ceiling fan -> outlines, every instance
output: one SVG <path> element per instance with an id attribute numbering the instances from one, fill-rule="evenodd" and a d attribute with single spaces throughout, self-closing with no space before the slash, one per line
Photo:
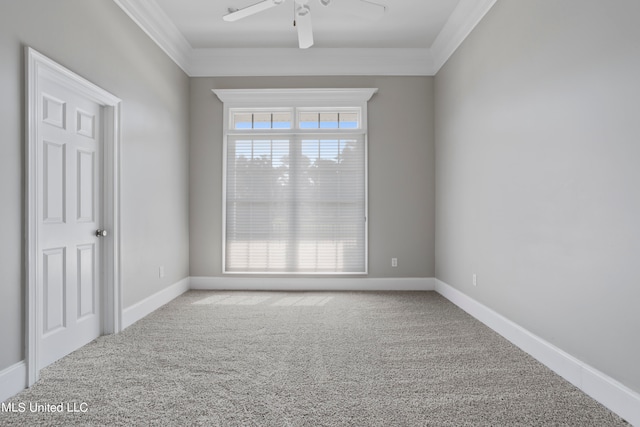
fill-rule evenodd
<path id="1" fill-rule="evenodd" d="M 346 13 L 370 19 L 376 19 L 381 17 L 386 11 L 386 6 L 365 0 L 318 0 L 322 6 L 331 6 L 334 2 L 340 5 L 340 9 Z M 297 29 L 299 46 L 302 50 L 310 47 L 314 44 L 311 17 L 311 9 L 308 4 L 310 0 L 293 0 L 295 13 L 294 20 L 294 25 Z M 280 5 L 287 0 L 264 0 L 252 5 L 241 9 L 230 8 L 228 14 L 223 16 L 223 19 L 228 22 L 236 21 Z"/>

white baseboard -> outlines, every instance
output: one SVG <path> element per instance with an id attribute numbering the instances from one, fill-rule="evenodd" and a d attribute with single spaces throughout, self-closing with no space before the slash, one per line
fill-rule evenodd
<path id="1" fill-rule="evenodd" d="M 25 361 L 21 361 L 1 371 L 0 372 L 0 402 L 3 402 L 13 396 L 25 389 L 27 386 L 27 369 Z"/>
<path id="2" fill-rule="evenodd" d="M 435 287 L 435 278 L 294 278 L 290 277 L 284 278 L 225 277 L 190 277 L 191 289 L 200 290 L 263 290 L 286 291 L 433 291 Z"/>
<path id="3" fill-rule="evenodd" d="M 434 279 L 436 291 L 453 303 L 510 341 L 590 396 L 635 426 L 640 426 L 640 395 L 617 381 L 567 353 L 508 319 L 440 280 Z"/>
<path id="4" fill-rule="evenodd" d="M 188 277 L 154 294 L 131 306 L 124 309 L 122 313 L 122 328 L 123 330 L 174 299 L 190 289 L 190 280 Z"/>

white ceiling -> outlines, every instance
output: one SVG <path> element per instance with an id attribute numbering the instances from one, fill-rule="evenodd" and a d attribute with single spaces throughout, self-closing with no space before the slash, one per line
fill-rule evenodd
<path id="1" fill-rule="evenodd" d="M 387 6 L 387 12 L 378 20 L 372 21 L 345 13 L 340 6 L 340 0 L 335 0 L 326 8 L 317 0 L 310 0 L 315 45 L 307 50 L 297 49 L 297 34 L 293 24 L 293 12 L 294 0 L 285 0 L 281 5 L 235 22 L 225 22 L 222 18 L 230 8 L 244 8 L 261 0 L 113 0 L 190 76 L 253 75 L 434 75 L 497 0 L 367 0 Z"/>
<path id="2" fill-rule="evenodd" d="M 429 48 L 458 4 L 459 0 L 371 0 L 387 7 L 386 13 L 380 20 L 371 20 L 345 13 L 341 6 L 341 0 L 335 0 L 327 7 L 321 5 L 319 0 L 309 0 L 315 42 L 314 47 L 321 48 Z M 171 19 L 193 48 L 297 48 L 297 35 L 293 23 L 293 0 L 285 0 L 281 5 L 235 22 L 226 22 L 221 19 L 231 7 L 240 9 L 259 2 L 259 0 L 155 0 L 160 7 Z"/>

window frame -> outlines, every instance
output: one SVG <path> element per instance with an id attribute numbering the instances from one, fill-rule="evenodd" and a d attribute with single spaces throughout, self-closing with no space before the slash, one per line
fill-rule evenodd
<path id="1" fill-rule="evenodd" d="M 368 132 L 367 110 L 368 101 L 378 90 L 377 88 L 337 89 L 317 89 L 213 89 L 212 91 L 223 104 L 223 137 L 222 216 L 222 242 L 222 274 L 227 275 L 245 275 L 249 276 L 264 275 L 305 276 L 362 276 L 368 274 Z M 233 135 L 266 135 L 270 134 L 291 135 L 308 135 L 337 134 L 350 135 L 362 135 L 364 144 L 364 272 L 249 272 L 227 271 L 226 266 L 227 226 L 227 162 L 228 136 Z M 271 128 L 261 129 L 236 129 L 232 127 L 233 113 L 242 111 L 251 112 L 273 112 L 292 111 L 292 129 Z M 339 112 L 344 111 L 353 112 L 359 109 L 359 128 L 323 128 L 305 129 L 299 127 L 299 112 Z"/>

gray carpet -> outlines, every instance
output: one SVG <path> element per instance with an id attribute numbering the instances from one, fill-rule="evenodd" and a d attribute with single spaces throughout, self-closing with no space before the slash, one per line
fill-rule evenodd
<path id="1" fill-rule="evenodd" d="M 16 408 L 25 405 L 25 413 L 0 413 L 0 425 L 124 425 L 319 426 L 619 426 L 628 424 L 436 293 L 348 293 L 210 292 L 190 291 L 117 335 L 102 337 L 45 369 L 38 384 L 9 400 Z M 31 413 L 29 405 L 42 404 L 69 406 L 87 412 Z"/>

